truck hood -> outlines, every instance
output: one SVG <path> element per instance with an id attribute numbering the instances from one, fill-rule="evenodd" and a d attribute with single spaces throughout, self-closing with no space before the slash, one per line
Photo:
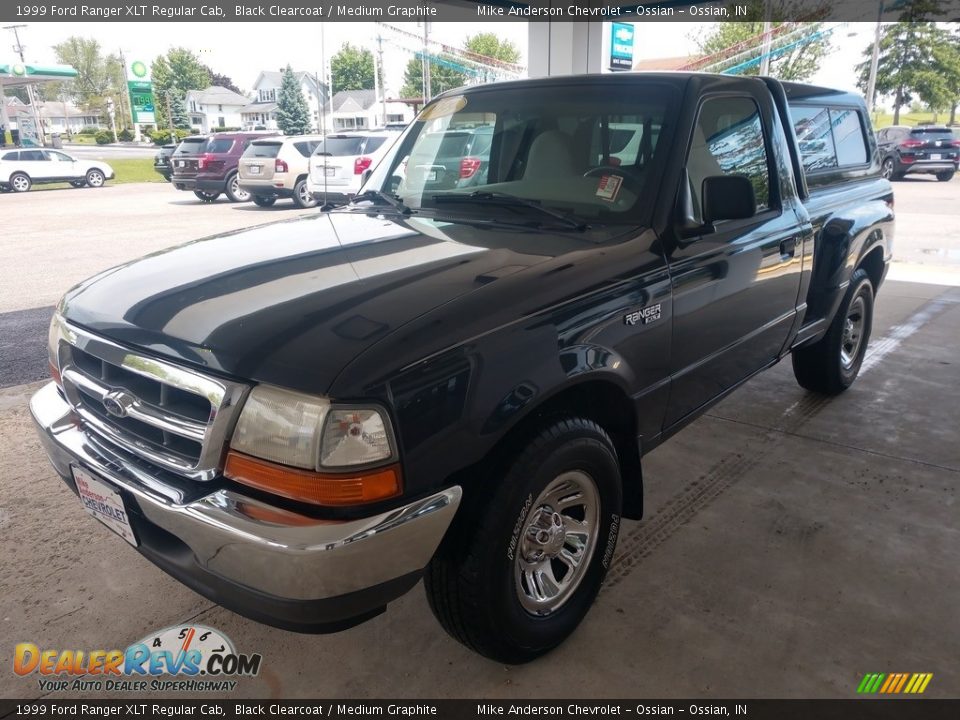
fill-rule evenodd
<path id="1" fill-rule="evenodd" d="M 107 270 L 70 290 L 60 308 L 67 320 L 124 345 L 138 347 L 200 367 L 236 377 L 324 394 L 342 368 L 360 353 L 410 321 L 460 297 L 564 253 L 593 243 L 581 234 L 561 234 L 447 223 L 429 219 L 389 217 L 353 212 L 339 212 L 272 224 L 195 241 Z"/>

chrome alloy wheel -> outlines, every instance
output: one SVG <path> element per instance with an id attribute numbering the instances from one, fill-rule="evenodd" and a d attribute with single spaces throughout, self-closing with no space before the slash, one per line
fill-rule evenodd
<path id="1" fill-rule="evenodd" d="M 586 573 L 595 551 L 600 522 L 600 500 L 595 481 L 583 471 L 576 470 L 563 473 L 551 481 L 532 505 L 519 540 L 520 547 L 515 559 L 515 582 L 517 595 L 522 607 L 533 615 L 546 616 L 558 610 L 573 595 Z"/>
<path id="2" fill-rule="evenodd" d="M 16 175 L 11 179 L 11 184 L 15 192 L 25 192 L 29 190 L 30 186 L 30 181 L 25 175 Z"/>
<path id="3" fill-rule="evenodd" d="M 881 174 L 884 179 L 891 179 L 893 175 L 894 169 L 894 162 L 892 158 L 888 158 L 883 161 L 881 170 Z"/>
<path id="4" fill-rule="evenodd" d="M 239 179 L 238 175 L 234 175 L 230 182 L 230 186 L 231 194 L 240 202 L 244 202 L 250 200 L 251 194 L 245 190 L 241 189 L 239 185 Z"/>
<path id="5" fill-rule="evenodd" d="M 855 362 L 861 346 L 865 322 L 865 303 L 862 296 L 858 295 L 850 305 L 844 323 L 841 345 L 841 363 L 845 369 L 849 369 Z"/>

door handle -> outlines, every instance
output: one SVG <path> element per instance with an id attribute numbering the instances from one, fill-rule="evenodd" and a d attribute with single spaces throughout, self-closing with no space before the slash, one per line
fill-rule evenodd
<path id="1" fill-rule="evenodd" d="M 789 257 L 793 257 L 795 254 L 797 242 L 796 236 L 782 240 L 780 243 L 780 252 L 782 256 Z"/>

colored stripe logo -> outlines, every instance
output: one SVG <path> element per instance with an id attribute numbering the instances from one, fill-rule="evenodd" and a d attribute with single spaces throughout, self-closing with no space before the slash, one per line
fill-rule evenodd
<path id="1" fill-rule="evenodd" d="M 857 688 L 857 694 L 923 694 L 933 677 L 933 673 L 866 673 Z"/>

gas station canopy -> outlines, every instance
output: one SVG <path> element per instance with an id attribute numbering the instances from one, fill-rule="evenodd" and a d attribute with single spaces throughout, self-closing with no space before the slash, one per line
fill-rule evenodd
<path id="1" fill-rule="evenodd" d="M 9 88 L 54 81 L 62 81 L 74 78 L 78 73 L 73 67 L 66 65 L 40 65 L 17 63 L 10 64 L 0 64 L 0 81 L 3 87 Z"/>

